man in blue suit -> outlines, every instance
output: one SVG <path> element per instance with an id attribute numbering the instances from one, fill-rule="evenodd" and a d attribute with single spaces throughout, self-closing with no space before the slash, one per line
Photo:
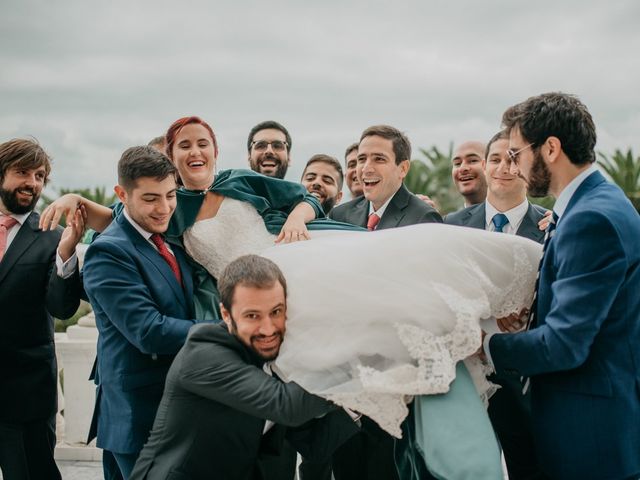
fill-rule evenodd
<path id="1" fill-rule="evenodd" d="M 176 171 L 170 160 L 150 147 L 132 147 L 124 152 L 118 164 L 118 184 L 114 190 L 125 207 L 123 211 L 87 250 L 84 270 L 84 285 L 94 310 L 99 331 L 96 382 L 98 386 L 94 416 L 97 429 L 97 446 L 104 449 L 103 460 L 106 478 L 127 478 L 150 432 L 162 394 L 166 375 L 175 355 L 183 345 L 190 327 L 194 324 L 192 306 L 193 285 L 190 268 L 181 249 L 173 245 L 169 248 L 162 238 L 176 205 Z"/>
<path id="2" fill-rule="evenodd" d="M 485 337 L 485 349 L 497 372 L 522 374 L 525 388 L 530 382 L 534 440 L 540 466 L 552 479 L 637 479 L 640 474 L 640 267 L 640 217 L 619 188 L 607 182 L 594 166 L 595 126 L 587 109 L 576 97 L 560 93 L 548 93 L 531 98 L 508 109 L 503 116 L 503 122 L 510 133 L 511 168 L 527 182 L 529 193 L 534 196 L 553 195 L 556 199 L 553 215 L 555 223 L 550 225 L 539 275 L 539 281 L 527 331 L 510 334 L 495 334 Z"/>
<path id="3" fill-rule="evenodd" d="M 545 209 L 529 203 L 526 196 L 526 183 L 510 171 L 510 162 L 507 152 L 509 145 L 509 134 L 503 129 L 491 138 L 486 147 L 482 169 L 486 178 L 487 192 L 486 199 L 480 203 L 450 214 L 445 217 L 445 223 L 492 231 L 503 234 L 511 234 L 520 236 L 542 243 L 545 234 L 537 225 L 546 213 Z M 494 375 L 488 379 L 501 387 L 489 399 L 488 413 L 504 454 L 510 480 L 529 480 L 537 477 L 540 471 L 533 446 L 533 437 L 531 429 L 531 418 L 530 395 L 523 395 L 519 375 Z M 482 325 L 489 330 L 498 328 L 487 319 L 487 325 Z M 517 324 L 509 326 L 511 331 L 518 330 L 522 325 Z M 501 325 L 502 330 L 507 331 L 507 325 Z"/>

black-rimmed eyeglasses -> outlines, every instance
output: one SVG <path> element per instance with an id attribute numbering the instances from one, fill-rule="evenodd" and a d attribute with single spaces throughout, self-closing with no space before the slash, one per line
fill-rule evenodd
<path id="1" fill-rule="evenodd" d="M 276 140 L 274 141 L 255 141 L 251 143 L 251 147 L 258 151 L 265 151 L 270 144 L 274 151 L 282 151 L 286 149 L 289 143 L 277 140 Z"/>

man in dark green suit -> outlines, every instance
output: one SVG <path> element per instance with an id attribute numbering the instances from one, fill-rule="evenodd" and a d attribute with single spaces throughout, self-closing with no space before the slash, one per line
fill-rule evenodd
<path id="1" fill-rule="evenodd" d="M 359 429 L 346 412 L 327 401 L 308 393 L 295 383 L 284 383 L 272 374 L 269 363 L 277 357 L 286 328 L 286 281 L 277 266 L 269 260 L 255 255 L 248 255 L 231 262 L 220 277 L 218 285 L 224 324 L 199 325 L 191 330 L 186 343 L 177 356 L 168 374 L 164 393 L 149 441 L 145 446 L 131 475 L 131 479 L 188 479 L 262 480 L 266 478 L 264 464 L 274 455 L 278 455 L 285 437 L 307 458 L 327 459 L 335 448 Z"/>
<path id="2" fill-rule="evenodd" d="M 486 201 L 445 216 L 445 223 L 522 236 L 541 243 L 545 233 L 538 228 L 538 223 L 545 215 L 545 209 L 529 203 L 526 197 L 526 185 L 523 180 L 510 173 L 510 162 L 507 155 L 509 144 L 508 134 L 503 131 L 495 135 L 488 143 L 483 166 L 488 189 Z M 494 429 L 500 441 L 504 454 L 510 479 L 531 479 L 540 478 L 541 473 L 536 459 L 532 433 L 530 395 L 523 395 L 519 376 L 502 374 L 490 376 L 490 380 L 502 387 L 490 398 L 488 412 Z"/>

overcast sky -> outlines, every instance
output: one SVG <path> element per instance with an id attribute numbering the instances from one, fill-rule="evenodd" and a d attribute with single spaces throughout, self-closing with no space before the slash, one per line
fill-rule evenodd
<path id="1" fill-rule="evenodd" d="M 253 125 L 269 118 L 283 123 L 293 136 L 292 165 L 286 178 L 298 181 L 307 158 L 316 153 L 329 153 L 342 159 L 344 150 L 369 125 L 388 122 L 409 134 L 418 158 L 418 147 L 447 146 L 469 139 L 487 139 L 498 130 L 502 112 L 510 105 L 535 94 L 555 90 L 577 94 L 588 106 L 598 127 L 598 149 L 608 153 L 615 148 L 631 148 L 640 155 L 640 2 L 544 1 L 530 2 L 485 1 L 324 2 L 128 1 L 61 0 L 57 1 L 2 0 L 0 20 L 0 141 L 31 134 L 54 156 L 53 187 L 114 186 L 116 162 L 124 149 L 164 133 L 173 120 L 186 115 L 200 115 L 214 127 L 220 144 L 219 168 L 246 167 L 246 136 Z"/>

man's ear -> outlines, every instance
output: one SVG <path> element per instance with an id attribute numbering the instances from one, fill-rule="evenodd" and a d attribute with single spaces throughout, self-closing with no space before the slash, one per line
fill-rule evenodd
<path id="1" fill-rule="evenodd" d="M 401 178 L 404 179 L 408 173 L 410 168 L 410 160 L 403 160 L 399 165 L 400 168 Z"/>
<path id="2" fill-rule="evenodd" d="M 121 185 L 117 185 L 114 187 L 114 191 L 121 202 L 126 205 L 127 197 L 127 193 L 125 189 Z"/>
<path id="3" fill-rule="evenodd" d="M 542 148 L 547 154 L 547 161 L 550 163 L 555 163 L 562 154 L 562 147 L 561 142 L 558 137 L 553 136 L 549 136 L 545 142 Z"/>
<path id="4" fill-rule="evenodd" d="M 343 192 L 341 190 L 337 195 L 335 205 L 338 205 L 340 202 L 343 196 Z"/>
<path id="5" fill-rule="evenodd" d="M 227 326 L 228 330 L 231 331 L 231 316 L 229 312 L 224 306 L 221 302 L 219 305 L 221 314 L 222 315 L 222 319 Z"/>

